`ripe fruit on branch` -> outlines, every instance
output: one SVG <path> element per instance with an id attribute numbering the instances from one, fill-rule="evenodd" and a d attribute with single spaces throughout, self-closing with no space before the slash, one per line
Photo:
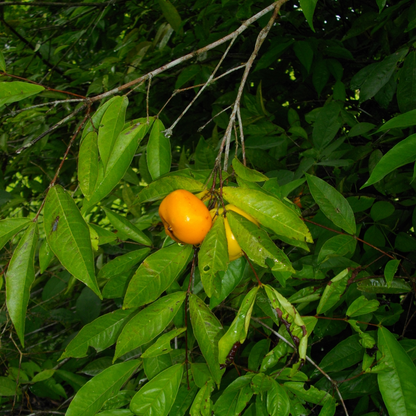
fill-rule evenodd
<path id="1" fill-rule="evenodd" d="M 227 218 L 224 218 L 224 223 L 226 234 L 228 248 L 229 260 L 231 261 L 235 260 L 243 255 L 242 250 L 230 228 Z M 259 226 L 259 223 L 251 216 L 239 208 L 231 204 L 225 206 L 226 210 L 230 210 L 235 212 L 245 217 L 245 218 Z M 215 215 L 221 215 L 224 211 L 222 208 L 218 210 L 214 209 L 210 211 L 212 217 L 215 223 Z"/>
<path id="2" fill-rule="evenodd" d="M 159 208 L 159 214 L 165 228 L 166 233 L 177 242 L 185 244 L 198 244 L 202 242 L 212 225 L 212 220 L 209 212 L 207 208 L 201 200 L 191 193 L 185 190 L 176 190 L 165 197 Z"/>

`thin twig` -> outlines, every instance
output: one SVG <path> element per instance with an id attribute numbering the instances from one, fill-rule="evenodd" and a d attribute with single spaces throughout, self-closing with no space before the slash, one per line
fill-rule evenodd
<path id="1" fill-rule="evenodd" d="M 55 106 L 59 104 L 74 102 L 80 102 L 85 100 L 80 98 L 78 99 L 74 99 L 60 100 L 48 102 L 47 103 L 39 104 L 28 107 L 18 110 L 13 110 L 8 114 L 13 118 L 16 114 L 36 108 L 48 106 Z"/>

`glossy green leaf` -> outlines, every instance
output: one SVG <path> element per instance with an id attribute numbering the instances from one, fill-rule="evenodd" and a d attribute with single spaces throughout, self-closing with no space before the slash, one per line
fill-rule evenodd
<path id="1" fill-rule="evenodd" d="M 397 99 L 400 111 L 403 113 L 416 109 L 416 51 L 411 51 L 406 57 L 403 64 L 399 74 L 399 82 L 397 90 Z"/>
<path id="2" fill-rule="evenodd" d="M 137 202 L 142 203 L 155 201 L 163 198 L 175 190 L 179 189 L 183 189 L 193 193 L 202 191 L 204 187 L 203 183 L 193 179 L 187 177 L 181 176 L 177 176 L 174 175 L 161 178 L 153 182 L 145 188 L 141 190 L 137 197 Z"/>
<path id="3" fill-rule="evenodd" d="M 90 209 L 108 195 L 124 176 L 128 169 L 132 161 L 138 147 L 141 141 L 148 131 L 153 120 L 152 117 L 148 126 L 146 117 L 138 120 L 135 124 L 122 131 L 117 137 L 113 146 L 105 169 L 100 170 L 95 189 L 89 200 L 84 202 L 82 210 L 83 214 L 87 213 Z"/>
<path id="4" fill-rule="evenodd" d="M 259 287 L 257 286 L 249 291 L 244 298 L 234 320 L 231 324 L 228 330 L 221 338 L 218 343 L 218 358 L 220 364 L 224 364 L 230 351 L 236 342 L 240 342 L 241 344 L 246 340 L 252 312 Z"/>
<path id="5" fill-rule="evenodd" d="M 102 412 L 96 414 L 96 416 L 133 416 L 134 414 L 128 409 L 114 409 L 110 410 L 106 410 Z"/>
<path id="6" fill-rule="evenodd" d="M 116 240 L 117 240 L 117 235 L 114 233 L 99 226 L 95 224 L 88 224 L 89 228 L 90 226 L 90 230 L 91 238 L 92 238 L 93 233 L 96 233 L 98 238 L 98 244 L 101 245 L 107 244 Z"/>
<path id="7" fill-rule="evenodd" d="M 221 281 L 218 272 L 222 271 L 226 271 L 229 262 L 228 255 L 227 242 L 223 216 L 219 215 L 216 219 L 212 227 L 203 241 L 198 256 L 198 265 L 203 286 L 206 293 L 211 298 L 214 294 L 218 296 L 221 289 Z"/>
<path id="8" fill-rule="evenodd" d="M 168 22 L 176 32 L 177 32 L 181 31 L 182 21 L 180 16 L 177 10 L 172 3 L 168 0 L 158 0 L 158 3 L 162 10 L 162 12 L 164 16 Z"/>
<path id="9" fill-rule="evenodd" d="M 312 238 L 308 229 L 295 211 L 291 209 L 278 199 L 271 196 L 260 191 L 246 188 L 223 187 L 223 195 L 226 200 L 240 208 L 252 216 L 263 225 L 271 229 L 278 234 L 296 240 L 309 242 L 313 242 Z"/>
<path id="10" fill-rule="evenodd" d="M 172 245 L 159 250 L 146 258 L 137 270 L 130 282 L 125 295 L 123 306 L 125 308 L 135 308 L 149 303 L 155 300 L 173 283 L 188 264 L 192 253 L 192 245 L 181 246 L 177 244 Z"/>
<path id="11" fill-rule="evenodd" d="M 15 328 L 21 343 L 24 347 L 24 338 L 26 313 L 29 300 L 31 286 L 34 282 L 35 276 L 34 258 L 37 247 L 38 235 L 37 223 L 32 222 L 20 240 L 18 245 L 13 254 L 7 269 L 6 278 L 6 302 L 9 315 Z"/>
<path id="12" fill-rule="evenodd" d="M 315 123 L 314 124 L 312 134 L 313 141 L 317 149 L 320 150 L 324 149 L 328 145 L 329 145 L 336 135 L 341 125 L 339 118 L 339 116 L 341 109 L 338 103 L 334 101 L 331 101 L 322 108 L 319 113 Z"/>
<path id="13" fill-rule="evenodd" d="M 187 411 L 193 402 L 196 395 L 199 389 L 195 384 L 190 381 L 190 385 L 189 387 L 182 384 L 179 389 L 176 399 L 168 416 L 183 416 L 186 414 L 190 414 Z"/>
<path id="14" fill-rule="evenodd" d="M 295 54 L 307 71 L 309 74 L 313 60 L 313 56 L 314 52 L 309 42 L 302 40 L 298 40 L 300 41 L 295 42 L 293 48 Z"/>
<path id="15" fill-rule="evenodd" d="M 138 263 L 140 262 L 149 254 L 150 250 L 149 248 L 143 248 L 145 249 L 135 250 L 125 254 L 117 257 L 105 264 L 101 269 L 98 274 L 98 279 L 110 279 L 115 276 L 122 274 L 129 273 L 132 268 Z"/>
<path id="16" fill-rule="evenodd" d="M 106 110 L 101 120 L 100 126 L 98 130 L 98 137 L 97 142 L 101 160 L 103 163 L 104 167 L 106 167 L 117 138 L 124 126 L 126 112 L 129 101 L 126 96 L 117 96 L 111 103 Z"/>
<path id="17" fill-rule="evenodd" d="M 19 101 L 31 96 L 39 93 L 44 90 L 44 87 L 34 84 L 18 81 L 14 81 L 10 82 L 0 82 L 0 107 L 4 106 L 4 105 Z"/>
<path id="18" fill-rule="evenodd" d="M 327 218 L 329 218 L 333 223 L 351 234 L 356 234 L 356 225 L 353 211 L 348 202 L 338 191 L 326 182 L 318 177 L 306 174 L 309 188 L 313 198 Z"/>
<path id="19" fill-rule="evenodd" d="M 205 303 L 201 299 L 195 295 L 190 295 L 189 300 L 190 315 L 193 331 L 196 339 L 209 368 L 213 379 L 217 385 L 219 385 L 223 372 L 220 368 L 218 356 L 218 342 L 225 333 L 221 324 L 214 314 L 209 309 Z"/>
<path id="20" fill-rule="evenodd" d="M 40 245 L 39 252 L 39 259 L 40 273 L 42 274 L 47 268 L 54 257 L 54 254 L 50 248 L 48 244 L 46 239 L 43 239 Z"/>
<path id="21" fill-rule="evenodd" d="M 345 316 L 351 317 L 363 315 L 374 312 L 379 308 L 379 303 L 376 299 L 370 300 L 363 296 L 360 296 L 352 302 L 347 311 Z"/>
<path id="22" fill-rule="evenodd" d="M 44 225 L 46 236 L 49 246 L 61 263 L 74 277 L 83 282 L 89 287 L 101 298 L 101 294 L 96 281 L 94 267 L 94 257 L 91 245 L 89 228 L 70 195 L 60 185 L 56 185 L 50 189 L 46 198 L 44 210 Z"/>
<path id="23" fill-rule="evenodd" d="M 132 350 L 152 340 L 166 328 L 175 316 L 182 304 L 186 296 L 186 292 L 175 292 L 159 299 L 155 302 L 141 311 L 131 319 L 123 329 L 117 341 L 116 350 L 114 360 Z"/>
<path id="24" fill-rule="evenodd" d="M 337 235 L 327 240 L 322 246 L 318 256 L 318 263 L 322 263 L 326 261 L 329 257 L 342 257 L 350 253 L 350 254 L 354 253 L 356 246 L 357 240 L 350 235 Z"/>
<path id="25" fill-rule="evenodd" d="M 390 260 L 386 265 L 384 271 L 384 276 L 388 287 L 389 286 L 390 287 L 399 266 L 400 262 L 400 260 Z"/>
<path id="26" fill-rule="evenodd" d="M 93 416 L 100 410 L 105 401 L 114 396 L 128 379 L 130 378 L 135 370 L 140 364 L 140 360 L 133 360 L 113 365 L 88 381 L 77 393 L 71 402 L 65 416 Z"/>
<path id="27" fill-rule="evenodd" d="M 191 407 L 190 412 L 190 416 L 211 416 L 212 414 L 211 410 L 213 406 L 212 405 L 211 394 L 213 391 L 215 386 L 213 381 L 209 380 L 200 390 L 197 394 Z"/>
<path id="28" fill-rule="evenodd" d="M 268 413 L 272 416 L 288 416 L 290 412 L 290 404 L 289 397 L 284 387 L 280 385 L 280 384 L 273 380 L 271 389 L 267 393 L 267 409 Z"/>
<path id="29" fill-rule="evenodd" d="M 53 376 L 56 370 L 52 369 L 46 369 L 48 370 L 44 370 L 35 375 L 31 381 L 31 383 L 35 383 L 40 382 L 49 378 Z"/>
<path id="30" fill-rule="evenodd" d="M 172 349 L 170 344 L 171 340 L 177 337 L 185 331 L 186 331 L 186 328 L 179 328 L 168 332 L 157 339 L 155 343 L 146 350 L 141 356 L 141 358 L 147 358 L 156 357 L 170 352 Z"/>
<path id="31" fill-rule="evenodd" d="M 98 176 L 98 154 L 97 133 L 91 132 L 86 135 L 81 144 L 80 147 L 78 159 L 78 178 L 80 187 L 85 197 L 89 200 L 95 188 Z"/>
<path id="32" fill-rule="evenodd" d="M 260 182 L 267 181 L 269 178 L 261 173 L 253 169 L 248 168 L 248 167 L 243 165 L 237 158 L 233 158 L 232 165 L 235 172 L 238 176 L 247 181 L 252 182 Z"/>
<path id="33" fill-rule="evenodd" d="M 98 352 L 102 351 L 109 347 L 115 343 L 123 327 L 127 321 L 132 311 L 119 310 L 103 315 L 83 327 L 78 333 L 70 342 L 66 347 L 60 358 L 61 359 L 69 357 L 79 358 L 84 357 L 87 355 L 89 347 L 93 347 Z"/>
<path id="34" fill-rule="evenodd" d="M 361 281 L 357 283 L 357 289 L 364 292 L 368 293 L 389 294 L 402 294 L 410 292 L 412 289 L 410 285 L 402 279 L 394 279 L 389 286 L 384 278 L 372 278 Z"/>
<path id="35" fill-rule="evenodd" d="M 322 370 L 326 372 L 335 372 L 343 370 L 352 366 L 358 363 L 362 360 L 364 353 L 364 348 L 360 345 L 359 340 L 360 339 L 358 334 L 348 337 L 340 342 L 324 356 L 319 365 Z"/>
<path id="36" fill-rule="evenodd" d="M 266 259 L 271 259 L 273 266 L 271 267 L 273 271 L 295 273 L 290 261 L 284 252 L 278 248 L 265 231 L 258 227 L 253 223 L 237 213 L 232 211 L 228 211 L 227 216 L 231 229 L 240 246 L 252 261 L 262 267 L 267 267 Z"/>
<path id="37" fill-rule="evenodd" d="M 216 402 L 213 409 L 215 415 L 222 416 L 238 416 L 245 409 L 253 394 L 250 384 L 253 375 L 246 375 L 238 378 L 228 385 Z"/>
<path id="38" fill-rule="evenodd" d="M 221 282 L 221 288 L 220 292 L 218 296 L 214 295 L 211 297 L 209 305 L 211 310 L 212 309 L 223 301 L 234 290 L 244 277 L 244 272 L 246 265 L 246 261 L 244 257 L 239 258 L 229 263 L 228 267 L 225 273 L 220 272 L 219 275 Z"/>
<path id="39" fill-rule="evenodd" d="M 82 133 L 82 139 L 84 139 L 86 135 L 92 132 L 98 132 L 99 127 L 100 129 L 102 119 L 105 113 L 108 108 L 114 101 L 119 100 L 120 97 L 116 96 L 111 98 L 99 107 L 92 116 L 88 119 L 87 123 L 86 123 Z M 92 120 L 92 125 L 91 123 Z"/>
<path id="40" fill-rule="evenodd" d="M 16 234 L 23 229 L 29 224 L 31 220 L 26 218 L 11 218 L 4 220 L 0 220 L 0 251 L 8 241 Z"/>
<path id="41" fill-rule="evenodd" d="M 313 24 L 313 17 L 316 5 L 318 0 L 300 0 L 300 5 L 303 13 L 311 29 L 315 32 L 315 30 Z"/>
<path id="42" fill-rule="evenodd" d="M 351 273 L 347 268 L 338 274 L 332 279 L 328 282 L 323 293 L 317 308 L 317 314 L 321 314 L 324 313 L 333 307 L 341 298 L 345 291 L 347 284 L 349 278 Z"/>
<path id="43" fill-rule="evenodd" d="M 386 366 L 386 370 L 377 374 L 377 380 L 384 403 L 390 416 L 410 416 L 416 414 L 416 403 L 415 399 L 416 383 L 416 367 L 394 336 L 388 329 L 382 327 L 378 329 L 378 338 L 377 347 L 378 345 L 377 359 L 382 361 Z"/>
<path id="44" fill-rule="evenodd" d="M 134 414 L 138 415 L 147 416 L 156 415 L 167 416 L 176 398 L 180 385 L 184 369 L 184 364 L 176 364 L 160 373 L 140 389 L 133 398 L 130 403 L 130 408 Z"/>
<path id="45" fill-rule="evenodd" d="M 121 238 L 125 237 L 132 240 L 137 242 L 143 245 L 151 246 L 151 241 L 149 237 L 148 237 L 132 223 L 123 216 L 103 207 L 103 209 L 105 212 L 112 225 L 116 228 L 119 233 Z"/>
<path id="46" fill-rule="evenodd" d="M 371 173 L 370 177 L 361 188 L 362 189 L 371 185 L 381 180 L 388 174 L 398 168 L 416 160 L 416 134 L 413 134 L 397 144 L 384 155 L 377 164 Z"/>
<path id="47" fill-rule="evenodd" d="M 151 130 L 147 148 L 147 161 L 149 172 L 153 180 L 157 179 L 161 176 L 169 172 L 171 167 L 171 161 L 172 157 L 171 152 L 171 147 L 169 138 L 164 133 L 165 128 L 162 122 L 158 119 L 156 119 Z M 164 2 L 166 0 L 160 0 Z"/>

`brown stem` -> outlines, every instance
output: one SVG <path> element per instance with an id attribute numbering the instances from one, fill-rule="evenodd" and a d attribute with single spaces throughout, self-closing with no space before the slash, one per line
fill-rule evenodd
<path id="1" fill-rule="evenodd" d="M 255 270 L 246 253 L 243 250 L 243 253 L 254 274 L 257 280 L 259 288 L 260 287 L 262 286 L 262 283 L 259 278 Z"/>

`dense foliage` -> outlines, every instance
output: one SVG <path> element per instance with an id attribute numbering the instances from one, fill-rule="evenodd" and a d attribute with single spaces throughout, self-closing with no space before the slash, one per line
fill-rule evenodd
<path id="1" fill-rule="evenodd" d="M 0 2 L 0 270 L 0 411 L 6 414 L 129 415 L 298 415 L 407 416 L 416 415 L 416 333 L 415 329 L 416 215 L 416 3 L 409 0 L 281 0 L 272 4 L 263 0 L 159 0 L 151 2 L 112 0 L 101 2 Z M 232 211 L 220 214 L 200 247 L 178 244 L 166 235 L 157 210 L 163 198 L 178 188 L 198 194 L 211 210 L 231 203 L 252 216 L 261 226 Z M 224 222 L 229 225 L 245 255 L 229 262 Z"/>

